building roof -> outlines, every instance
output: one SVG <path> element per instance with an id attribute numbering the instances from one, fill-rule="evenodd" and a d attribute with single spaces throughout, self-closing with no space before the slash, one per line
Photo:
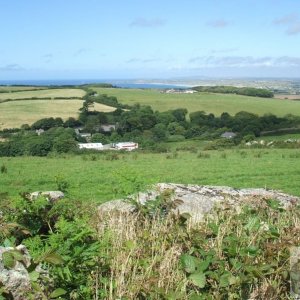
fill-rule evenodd
<path id="1" fill-rule="evenodd" d="M 221 137 L 226 138 L 232 138 L 236 136 L 236 133 L 232 132 L 224 132 L 221 136 Z"/>

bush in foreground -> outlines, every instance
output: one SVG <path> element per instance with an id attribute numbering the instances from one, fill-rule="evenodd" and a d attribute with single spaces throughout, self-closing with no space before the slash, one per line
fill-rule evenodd
<path id="1" fill-rule="evenodd" d="M 64 299 L 244 299 L 288 299 L 290 291 L 289 277 L 290 278 L 289 252 L 290 246 L 300 246 L 300 228 L 299 224 L 300 208 L 296 204 L 286 211 L 276 201 L 252 198 L 245 202 L 242 207 L 227 207 L 214 210 L 213 215 L 207 216 L 203 223 L 189 225 L 188 216 L 181 218 L 168 214 L 170 203 L 166 194 L 143 207 L 136 206 L 136 213 L 124 215 L 113 214 L 109 216 L 98 216 L 93 213 L 94 209 L 77 201 L 64 200 L 50 205 L 42 200 L 32 203 L 26 199 L 18 200 L 18 206 L 13 205 L 7 200 L 1 202 L 7 206 L 2 209 L 4 215 L 1 220 L 2 228 L 11 228 L 3 225 L 18 222 L 22 230 L 26 229 L 31 232 L 32 236 L 17 232 L 15 227 L 7 230 L 5 236 L 1 235 L 0 244 L 18 241 L 26 245 L 34 258 L 48 251 L 54 251 L 64 260 L 62 265 L 45 264 L 53 281 L 53 290 L 59 288 L 65 291 Z M 35 219 L 34 225 L 30 219 Z M 40 224 L 38 229 L 35 224 Z"/>

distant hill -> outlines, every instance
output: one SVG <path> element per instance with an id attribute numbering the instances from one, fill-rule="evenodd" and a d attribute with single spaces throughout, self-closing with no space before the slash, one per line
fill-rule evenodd
<path id="1" fill-rule="evenodd" d="M 244 87 L 224 86 L 197 86 L 192 88 L 192 89 L 197 91 L 200 92 L 221 93 L 226 94 L 236 94 L 240 95 L 258 97 L 269 98 L 273 98 L 274 96 L 273 92 L 269 90 L 265 89 L 256 88 L 250 87 Z"/>
<path id="2" fill-rule="evenodd" d="M 138 103 L 142 105 L 150 105 L 153 109 L 161 112 L 179 108 L 186 108 L 189 113 L 197 111 L 204 111 L 208 113 L 212 113 L 216 116 L 220 116 L 223 112 L 227 112 L 232 115 L 233 115 L 241 111 L 245 111 L 256 114 L 261 116 L 265 114 L 271 113 L 277 116 L 283 116 L 290 114 L 300 116 L 300 101 L 287 100 L 283 100 L 272 98 L 266 98 L 240 95 L 225 93 L 201 92 L 190 94 L 172 94 L 162 93 L 158 90 L 109 88 L 92 88 L 98 95 L 105 94 L 109 97 L 112 96 L 116 97 L 121 104 L 133 105 Z"/>

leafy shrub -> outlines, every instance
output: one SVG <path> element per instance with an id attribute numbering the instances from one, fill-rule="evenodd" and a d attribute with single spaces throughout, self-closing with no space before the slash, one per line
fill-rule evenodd
<path id="1" fill-rule="evenodd" d="M 56 175 L 55 178 L 55 182 L 57 186 L 57 190 L 64 192 L 67 192 L 67 190 L 69 186 L 69 184 L 67 180 L 61 175 Z"/>
<path id="2" fill-rule="evenodd" d="M 178 158 L 178 152 L 177 151 L 170 154 L 167 154 L 166 157 L 166 159 L 174 159 Z"/>
<path id="3" fill-rule="evenodd" d="M 167 141 L 170 142 L 180 142 L 185 140 L 185 137 L 182 135 L 169 135 Z"/>
<path id="4" fill-rule="evenodd" d="M 205 159 L 209 159 L 210 158 L 210 154 L 209 153 L 201 152 L 197 155 L 197 158 Z"/>
<path id="5" fill-rule="evenodd" d="M 2 174 L 6 174 L 7 172 L 7 168 L 5 164 L 3 163 L 0 168 L 1 175 Z"/>
<path id="6" fill-rule="evenodd" d="M 209 219 L 198 230 L 196 229 L 188 252 L 182 255 L 180 261 L 189 281 L 188 289 L 196 294 L 200 294 L 206 299 L 226 298 L 233 299 L 248 299 L 258 295 L 263 299 L 287 298 L 290 290 L 288 280 L 289 265 L 288 261 L 289 255 L 289 244 L 299 245 L 300 239 L 290 232 L 294 225 L 290 218 L 291 211 L 284 211 L 277 201 L 269 200 L 265 201 L 257 200 L 254 204 L 243 206 L 240 212 L 229 211 L 233 214 L 228 218 L 228 212 L 217 212 L 219 218 Z M 196 234 L 200 229 L 201 233 L 196 239 Z M 295 214 L 299 215 L 299 207 Z"/>

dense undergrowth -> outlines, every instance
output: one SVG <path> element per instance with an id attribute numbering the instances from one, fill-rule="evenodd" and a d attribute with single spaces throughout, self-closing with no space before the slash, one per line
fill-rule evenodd
<path id="1" fill-rule="evenodd" d="M 15 246 L 21 243 L 27 246 L 35 264 L 41 263 L 42 267 L 49 271 L 49 277 L 44 277 L 29 269 L 34 289 L 33 293 L 44 293 L 44 299 L 189 299 L 289 299 L 290 291 L 290 247 L 300 245 L 300 208 L 295 204 L 291 209 L 283 210 L 277 201 L 253 198 L 245 202 L 242 207 L 234 207 L 216 208 L 212 216 L 207 216 L 203 222 L 192 226 L 186 218 L 169 215 L 169 210 L 173 204 L 169 200 L 169 194 L 165 193 L 145 207 L 136 206 L 136 213 L 129 215 L 112 214 L 99 216 L 93 206 L 73 200 L 62 200 L 52 203 L 43 198 L 32 201 L 25 195 L 16 199 L 7 199 L 2 194 L 0 212 L 0 244 L 7 246 Z M 16 254 L 7 266 L 12 267 L 14 259 L 21 261 Z M 9 295 L 0 289 L 4 299 Z"/>

